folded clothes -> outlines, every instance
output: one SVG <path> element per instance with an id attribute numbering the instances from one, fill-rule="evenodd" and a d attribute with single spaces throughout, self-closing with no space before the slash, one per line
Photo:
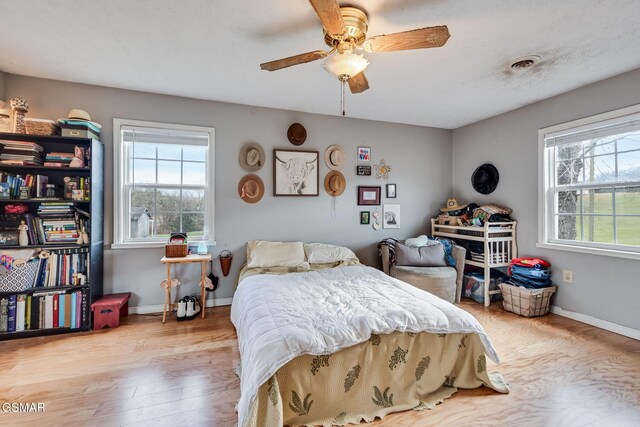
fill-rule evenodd
<path id="1" fill-rule="evenodd" d="M 517 275 L 523 277 L 540 280 L 545 279 L 549 279 L 551 275 L 551 270 L 540 268 L 536 268 L 522 267 L 518 265 L 511 265 L 511 271 L 512 275 Z"/>
<path id="2" fill-rule="evenodd" d="M 552 280 L 548 279 L 538 280 L 525 277 L 518 275 L 513 275 L 509 278 L 509 282 L 514 285 L 527 288 L 541 288 L 553 286 Z"/>

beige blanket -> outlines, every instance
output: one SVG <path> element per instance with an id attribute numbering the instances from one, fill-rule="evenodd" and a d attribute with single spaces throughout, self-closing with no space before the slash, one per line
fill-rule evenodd
<path id="1" fill-rule="evenodd" d="M 258 395 L 251 408 L 249 426 L 269 427 L 285 425 L 323 426 L 357 424 L 362 420 L 371 421 L 390 413 L 411 409 L 420 410 L 429 408 L 449 397 L 459 388 L 476 388 L 484 385 L 502 393 L 508 393 L 509 389 L 499 373 L 487 373 L 487 363 L 483 346 L 478 336 L 473 334 L 457 334 L 403 333 L 397 332 L 387 335 L 372 335 L 369 341 L 339 351 L 330 355 L 306 355 L 297 357 L 278 370 L 259 390 Z"/>

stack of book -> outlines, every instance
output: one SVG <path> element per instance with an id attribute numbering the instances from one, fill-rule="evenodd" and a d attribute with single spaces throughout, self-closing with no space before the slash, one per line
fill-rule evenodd
<path id="1" fill-rule="evenodd" d="M 40 204 L 38 208 L 38 214 L 41 231 L 44 235 L 39 237 L 44 237 L 44 243 L 65 243 L 76 242 L 79 236 L 75 211 L 72 202 L 48 202 Z"/>
<path id="2" fill-rule="evenodd" d="M 89 276 L 89 248 L 73 248 L 51 251 L 49 258 L 43 258 L 39 259 L 35 277 L 33 287 L 45 287 L 49 288 L 54 287 L 86 284 Z M 84 283 L 78 278 L 84 276 Z"/>
<path id="3" fill-rule="evenodd" d="M 38 144 L 31 142 L 4 140 L 0 140 L 0 144 L 3 148 L 2 152 L 0 155 L 0 164 L 5 165 L 21 166 L 26 165 L 43 165 L 41 154 L 44 149 Z"/>
<path id="4" fill-rule="evenodd" d="M 46 160 L 44 164 L 45 166 L 54 167 L 68 167 L 70 163 L 74 157 L 74 153 L 62 152 L 51 152 L 46 154 Z"/>
<path id="5" fill-rule="evenodd" d="M 32 294 L 18 294 L 3 296 L 0 300 L 0 333 L 7 332 L 18 332 L 28 330 L 63 328 L 76 329 L 88 324 L 87 308 L 88 304 L 88 288 L 67 293 L 65 290 L 55 291 L 37 291 Z"/>

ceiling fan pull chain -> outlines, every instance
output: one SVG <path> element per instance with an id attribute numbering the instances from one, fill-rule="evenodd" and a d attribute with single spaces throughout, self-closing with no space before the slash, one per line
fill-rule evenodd
<path id="1" fill-rule="evenodd" d="M 345 80 L 342 80 L 341 83 L 341 108 L 342 116 L 344 116 L 346 115 L 345 110 Z"/>

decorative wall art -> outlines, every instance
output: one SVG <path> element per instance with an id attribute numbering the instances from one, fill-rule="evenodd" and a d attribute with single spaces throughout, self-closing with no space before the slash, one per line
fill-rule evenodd
<path id="1" fill-rule="evenodd" d="M 368 211 L 361 211 L 360 214 L 360 224 L 363 225 L 369 225 L 370 223 L 370 212 Z"/>
<path id="2" fill-rule="evenodd" d="M 381 193 L 381 187 L 377 186 L 358 186 L 358 205 L 380 205 Z"/>
<path id="3" fill-rule="evenodd" d="M 375 230 L 379 230 L 381 227 L 380 214 L 380 210 L 376 209 L 371 213 L 372 219 L 372 228 Z"/>
<path id="4" fill-rule="evenodd" d="M 360 162 L 370 162 L 371 160 L 371 148 L 369 147 L 368 147 L 361 146 L 357 147 L 357 161 Z"/>
<path id="5" fill-rule="evenodd" d="M 396 188 L 396 184 L 387 184 L 386 187 L 386 198 L 395 198 L 397 197 Z"/>
<path id="6" fill-rule="evenodd" d="M 389 173 L 391 172 L 392 168 L 391 166 L 386 164 L 386 162 L 383 158 L 378 164 L 374 165 L 374 168 L 376 172 L 376 178 L 381 179 L 379 178 L 385 179 L 385 180 L 389 178 Z"/>
<path id="7" fill-rule="evenodd" d="M 356 166 L 356 174 L 359 176 L 371 176 L 372 173 L 371 166 L 365 165 L 360 165 Z"/>
<path id="8" fill-rule="evenodd" d="M 292 150 L 274 149 L 274 169 L 273 173 L 274 191 L 274 196 L 319 196 L 319 151 L 314 151 Z"/>
<path id="9" fill-rule="evenodd" d="M 400 204 L 384 204 L 383 207 L 383 228 L 388 229 L 396 228 L 400 228 Z"/>

